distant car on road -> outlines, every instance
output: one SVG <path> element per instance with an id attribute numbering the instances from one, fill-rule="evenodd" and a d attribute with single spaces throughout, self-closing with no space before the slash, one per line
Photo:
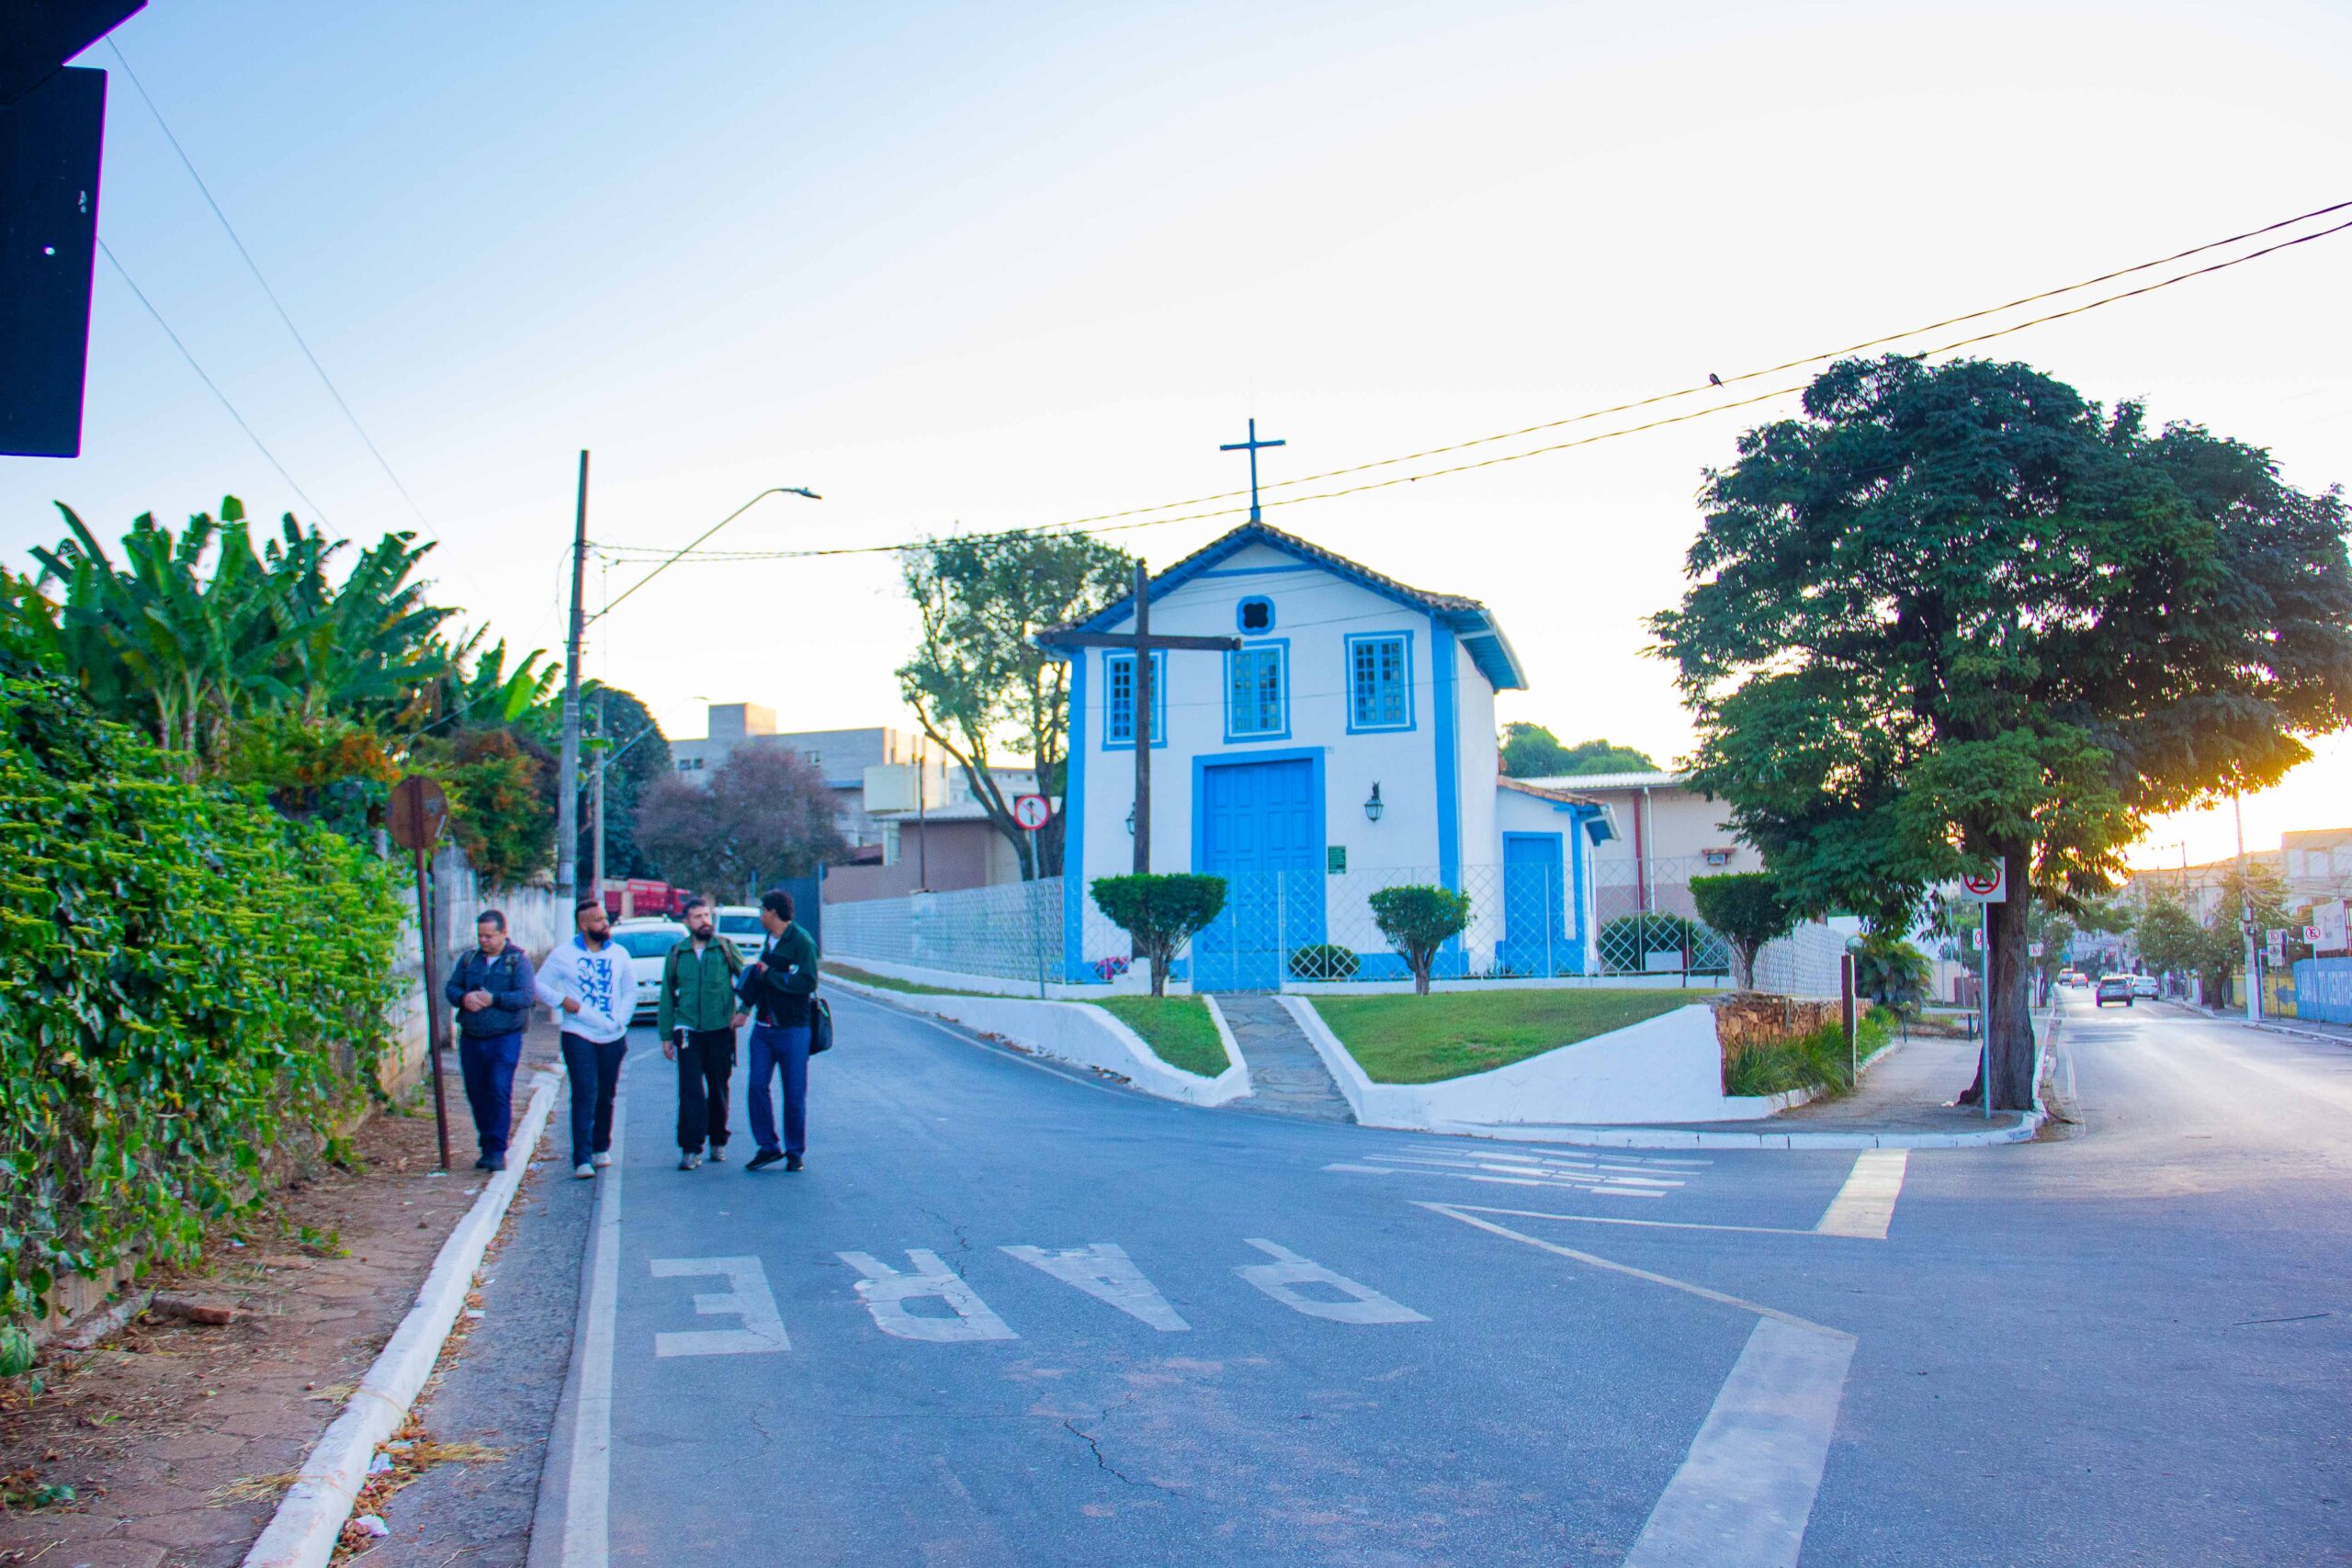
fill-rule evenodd
<path id="1" fill-rule="evenodd" d="M 612 929 L 614 941 L 628 954 L 636 981 L 636 999 L 631 1021 L 652 1014 L 658 1007 L 660 981 L 665 959 L 671 948 L 686 936 L 686 928 L 680 922 L 665 919 L 630 919 L 616 923 Z"/>
<path id="2" fill-rule="evenodd" d="M 2132 1005 L 2134 989 L 2132 976 L 2119 973 L 2101 976 L 2097 985 L 2095 995 L 2095 1006 L 2103 1007 L 2112 1000 L 2120 1002 L 2128 1008 Z"/>
<path id="3" fill-rule="evenodd" d="M 2132 977 L 2132 993 L 2135 998 L 2157 998 L 2160 995 L 2159 982 L 2154 976 L 2139 975 Z"/>
<path id="4" fill-rule="evenodd" d="M 757 906 L 719 906 L 715 912 L 714 919 L 717 933 L 730 942 L 746 963 L 755 960 L 766 943 L 767 934 Z"/>

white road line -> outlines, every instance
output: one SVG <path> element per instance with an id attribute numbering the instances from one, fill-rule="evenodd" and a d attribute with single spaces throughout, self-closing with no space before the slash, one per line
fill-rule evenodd
<path id="1" fill-rule="evenodd" d="M 764 1353 L 790 1350 L 790 1342 L 759 1258 L 751 1255 L 696 1258 L 649 1259 L 651 1275 L 657 1278 L 724 1277 L 731 1287 L 724 1292 L 698 1292 L 693 1298 L 696 1314 L 738 1316 L 743 1321 L 741 1328 L 661 1332 L 655 1335 L 656 1358 Z"/>
<path id="2" fill-rule="evenodd" d="M 1236 1272 L 1265 1294 L 1304 1314 L 1330 1321 L 1356 1325 L 1421 1323 L 1430 1319 L 1378 1292 L 1264 1238 L 1247 1238 L 1248 1244 L 1278 1260 L 1273 1263 L 1237 1267 Z M 1305 1296 L 1295 1287 L 1307 1283 L 1325 1285 L 1351 1298 L 1342 1303 Z"/>
<path id="3" fill-rule="evenodd" d="M 610 1475 L 613 1360 L 624 1159 L 616 1159 L 600 1177 L 592 1280 L 589 1295 L 581 1382 L 575 1409 L 561 1553 L 562 1568 L 606 1568 L 609 1550 L 608 1487 Z M 627 1077 L 625 1069 L 618 1078 L 612 1123 L 612 1146 L 626 1151 Z"/>
<path id="4" fill-rule="evenodd" d="M 1098 1243 L 1090 1247 L 1049 1253 L 1036 1247 L 1005 1246 L 1001 1250 L 1163 1332 L 1189 1332 L 1190 1326 L 1116 1243 Z"/>
<path id="5" fill-rule="evenodd" d="M 1465 1205 L 1460 1205 L 1463 1212 L 1468 1212 L 1571 1222 L 1632 1227 L 1799 1236 L 1813 1236 L 1821 1233 L 1812 1230 L 1648 1220 L 1613 1216 L 1584 1215 Z"/>
<path id="6" fill-rule="evenodd" d="M 1626 1558 L 1625 1568 L 1795 1568 L 1839 1413 L 1845 1379 L 1858 1341 L 1853 1336 L 1741 1298 L 1525 1235 L 1444 1204 L 1420 1201 L 1418 1206 L 1554 1254 L 1754 1314 L 1763 1320 L 1757 1325 L 1694 1441 Z"/>
<path id="7" fill-rule="evenodd" d="M 915 1271 L 902 1274 L 866 1253 L 844 1251 L 836 1255 L 864 1276 L 854 1287 L 878 1328 L 895 1337 L 930 1343 L 1011 1340 L 1019 1337 L 933 1250 L 910 1248 L 907 1253 Z M 929 1298 L 944 1301 L 954 1316 L 920 1316 L 907 1311 L 906 1302 Z"/>
<path id="8" fill-rule="evenodd" d="M 1907 1168 L 1907 1150 L 1870 1149 L 1860 1152 L 1847 1180 L 1815 1229 L 1820 1235 L 1885 1240 Z"/>
<path id="9" fill-rule="evenodd" d="M 1856 1344 L 1854 1337 L 1765 1318 L 1755 1329 L 1679 1470 L 1662 1495 L 1623 1563 L 1632 1568 L 1795 1568 L 1836 1426 L 1845 1381 Z"/>

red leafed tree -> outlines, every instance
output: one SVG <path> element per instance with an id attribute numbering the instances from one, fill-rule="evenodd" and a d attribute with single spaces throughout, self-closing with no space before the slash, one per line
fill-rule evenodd
<path id="1" fill-rule="evenodd" d="M 748 900 L 777 880 L 811 874 L 819 865 L 839 862 L 848 848 L 835 823 L 836 801 L 820 774 L 797 754 L 779 747 L 754 745 L 737 749 L 701 787 L 673 774 L 656 784 L 639 808 L 637 833 L 643 851 L 671 884 Z"/>

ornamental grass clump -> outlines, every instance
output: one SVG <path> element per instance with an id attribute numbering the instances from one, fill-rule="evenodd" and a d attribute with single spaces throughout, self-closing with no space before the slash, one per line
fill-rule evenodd
<path id="1" fill-rule="evenodd" d="M 144 1261 L 187 1260 L 198 1252 L 206 1223 L 257 1203 L 275 1165 L 325 1149 L 371 1090 L 390 1043 L 388 1021 L 402 919 L 401 874 L 351 841 L 273 811 L 259 790 L 189 782 L 171 759 L 125 727 L 97 719 L 63 681 L 0 672 L 0 1157 L 12 1179 L 0 1194 L 0 1316 L 32 1318 L 61 1276 L 99 1274 L 133 1252 Z"/>

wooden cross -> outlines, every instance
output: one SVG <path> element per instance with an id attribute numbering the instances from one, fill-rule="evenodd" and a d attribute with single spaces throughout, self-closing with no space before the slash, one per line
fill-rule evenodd
<path id="1" fill-rule="evenodd" d="M 1221 445 L 1220 451 L 1247 450 L 1250 458 L 1251 500 L 1250 521 L 1254 524 L 1261 521 L 1257 456 L 1259 449 L 1283 446 L 1287 441 L 1280 439 L 1261 441 L 1256 436 L 1254 417 L 1249 420 L 1249 438 L 1243 443 Z"/>
<path id="2" fill-rule="evenodd" d="M 1067 633 L 1054 639 L 1060 646 L 1080 649 L 1101 648 L 1134 650 L 1132 734 L 1135 738 L 1136 767 L 1133 871 L 1140 875 L 1150 872 L 1150 774 L 1152 682 L 1151 654 L 1159 650 L 1238 650 L 1242 641 L 1237 637 L 1193 636 L 1153 636 L 1149 630 L 1148 582 L 1145 564 L 1139 559 L 1135 566 L 1133 598 L 1136 628 L 1131 634 Z"/>

